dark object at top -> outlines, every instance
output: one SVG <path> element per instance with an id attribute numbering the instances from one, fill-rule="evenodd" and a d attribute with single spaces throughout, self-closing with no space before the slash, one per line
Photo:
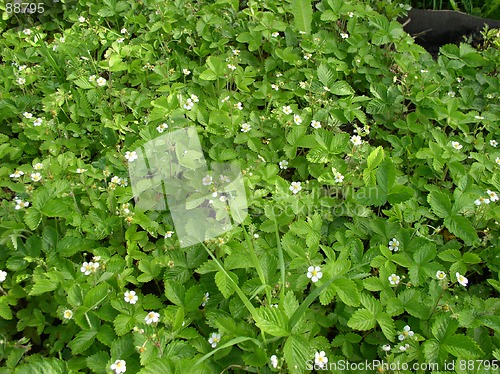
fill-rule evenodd
<path id="1" fill-rule="evenodd" d="M 461 12 L 446 10 L 431 10 L 411 9 L 408 14 L 408 17 L 399 20 L 404 26 L 404 30 L 415 38 L 416 42 L 430 52 L 433 53 L 437 52 L 442 45 L 463 41 L 463 36 L 478 36 L 486 24 L 491 28 L 500 28 L 500 20 L 487 19 L 468 15 Z"/>

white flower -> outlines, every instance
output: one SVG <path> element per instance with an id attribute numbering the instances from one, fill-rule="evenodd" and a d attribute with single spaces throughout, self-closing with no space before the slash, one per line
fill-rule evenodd
<path id="1" fill-rule="evenodd" d="M 132 162 L 137 159 L 138 159 L 138 156 L 136 152 L 135 151 L 129 152 L 131 151 L 127 151 L 125 154 L 125 158 L 129 161 L 127 162 Z"/>
<path id="2" fill-rule="evenodd" d="M 290 106 L 283 106 L 282 109 L 283 113 L 287 115 L 292 114 L 293 111 L 292 110 Z"/>
<path id="3" fill-rule="evenodd" d="M 460 272 L 456 272 L 456 276 L 457 280 L 462 286 L 466 287 L 468 283 L 468 279 L 464 276 L 460 274 L 458 273 Z"/>
<path id="4" fill-rule="evenodd" d="M 228 201 L 228 197 L 224 195 L 220 196 L 219 199 L 220 201 L 225 203 L 226 202 Z"/>
<path id="5" fill-rule="evenodd" d="M 238 56 L 240 54 L 240 50 L 236 49 L 232 49 L 232 53 L 236 56 Z"/>
<path id="6" fill-rule="evenodd" d="M 24 29 L 23 31 L 23 34 L 28 35 L 32 34 L 31 33 L 31 30 L 27 28 L 28 29 Z"/>
<path id="7" fill-rule="evenodd" d="M 474 204 L 478 206 L 482 204 L 489 204 L 490 202 L 490 200 L 488 198 L 480 197 L 474 201 Z"/>
<path id="8" fill-rule="evenodd" d="M 257 233 L 256 233 L 252 236 L 256 239 L 260 238 L 259 237 L 259 234 Z"/>
<path id="9" fill-rule="evenodd" d="M 42 178 L 40 173 L 38 172 L 34 173 L 33 172 L 30 176 L 31 180 L 35 182 L 37 182 L 41 180 Z"/>
<path id="10" fill-rule="evenodd" d="M 493 191 L 489 190 L 487 190 L 487 193 L 490 199 L 490 201 L 495 202 L 493 201 L 498 201 L 499 199 L 498 195 Z"/>
<path id="11" fill-rule="evenodd" d="M 280 72 L 278 72 L 274 75 L 278 78 L 282 76 L 284 75 Z"/>
<path id="12" fill-rule="evenodd" d="M 44 121 L 40 118 L 37 118 L 33 123 L 34 126 L 40 126 L 43 122 Z"/>
<path id="13" fill-rule="evenodd" d="M 395 285 L 399 284 L 400 280 L 400 277 L 395 274 L 392 274 L 392 275 L 388 277 L 388 281 L 389 280 L 391 285 Z"/>
<path id="14" fill-rule="evenodd" d="M 14 173 L 10 174 L 10 177 L 13 178 L 18 178 L 22 176 L 23 174 L 24 176 L 24 172 L 19 170 L 15 170 Z"/>
<path id="15" fill-rule="evenodd" d="M 323 351 L 319 352 L 315 352 L 315 365 L 316 365 L 321 368 L 324 368 L 325 366 L 328 362 L 328 358 L 326 357 L 326 353 Z"/>
<path id="16" fill-rule="evenodd" d="M 167 231 L 165 234 L 164 238 L 167 239 L 167 238 L 171 238 L 173 236 L 174 232 L 175 231 Z"/>
<path id="17" fill-rule="evenodd" d="M 22 208 L 27 208 L 29 206 L 29 202 L 26 201 L 26 202 L 20 199 L 16 199 L 14 200 L 16 204 L 15 207 L 16 210 L 20 210 Z"/>
<path id="18" fill-rule="evenodd" d="M 243 104 L 240 102 L 239 102 L 234 105 L 236 109 L 237 108 L 239 110 L 243 110 Z"/>
<path id="19" fill-rule="evenodd" d="M 187 76 L 191 74 L 191 71 L 186 68 L 183 68 L 182 73 L 183 71 L 183 74 Z"/>
<path id="20" fill-rule="evenodd" d="M 300 30 L 299 33 L 300 35 L 304 35 L 307 33 L 304 31 Z"/>
<path id="21" fill-rule="evenodd" d="M 122 360 L 116 360 L 110 367 L 111 371 L 112 370 L 117 374 L 125 373 L 126 371 L 126 361 Z"/>
<path id="22" fill-rule="evenodd" d="M 436 275 L 437 279 L 442 280 L 446 279 L 446 273 L 444 271 L 438 270 L 440 271 L 437 271 Z"/>
<path id="23" fill-rule="evenodd" d="M 81 16 L 78 18 L 78 20 L 81 24 L 82 23 L 86 21 L 85 17 Z"/>
<path id="24" fill-rule="evenodd" d="M 334 181 L 337 183 L 342 183 L 344 179 L 344 176 L 339 172 L 335 172 L 334 175 Z"/>
<path id="25" fill-rule="evenodd" d="M 241 126 L 241 131 L 247 133 L 245 132 L 249 132 L 251 130 L 251 126 L 247 123 L 243 123 Z"/>
<path id="26" fill-rule="evenodd" d="M 199 99 L 197 95 L 193 94 L 192 93 L 190 97 L 192 101 L 196 103 L 199 102 Z"/>
<path id="27" fill-rule="evenodd" d="M 102 256 L 93 256 L 92 260 L 96 262 L 100 261 L 101 257 Z"/>
<path id="28" fill-rule="evenodd" d="M 6 280 L 7 272 L 2 270 L 0 270 L 0 283 L 4 282 Z"/>
<path id="29" fill-rule="evenodd" d="M 360 136 L 358 135 L 353 135 L 350 140 L 355 146 L 361 145 L 363 142 Z"/>
<path id="30" fill-rule="evenodd" d="M 227 64 L 227 68 L 233 71 L 236 70 L 236 66 L 232 64 Z"/>
<path id="31" fill-rule="evenodd" d="M 304 53 L 304 58 L 305 60 L 309 60 L 312 56 L 312 54 L 310 53 L 306 53 L 305 55 Z"/>
<path id="32" fill-rule="evenodd" d="M 91 265 L 91 270 L 92 272 L 96 272 L 100 265 L 98 262 L 91 262 L 89 263 L 93 265 Z"/>
<path id="33" fill-rule="evenodd" d="M 123 38 L 118 38 L 117 41 L 117 43 L 121 44 L 121 42 L 122 44 L 125 39 L 122 37 Z"/>
<path id="34" fill-rule="evenodd" d="M 275 38 L 279 37 L 279 32 L 274 32 L 270 35 Z"/>
<path id="35" fill-rule="evenodd" d="M 96 81 L 97 85 L 101 87 L 106 85 L 107 82 L 105 78 L 101 77 L 98 77 Z"/>
<path id="36" fill-rule="evenodd" d="M 145 321 L 147 324 L 156 323 L 159 321 L 160 314 L 152 311 L 148 313 L 145 318 Z"/>
<path id="37" fill-rule="evenodd" d="M 221 335 L 217 333 L 212 333 L 210 338 L 208 340 L 209 343 L 211 344 L 212 348 L 215 348 L 220 341 L 221 337 Z"/>
<path id="38" fill-rule="evenodd" d="M 500 167 L 500 157 L 496 157 L 495 161 L 497 165 L 499 165 Z"/>
<path id="39" fill-rule="evenodd" d="M 463 144 L 462 146 L 459 142 L 455 141 L 452 141 L 451 143 L 453 148 L 457 150 L 459 150 L 463 148 Z"/>
<path id="40" fill-rule="evenodd" d="M 121 180 L 122 179 L 117 176 L 113 176 L 110 181 L 111 183 L 120 184 Z"/>
<path id="41" fill-rule="evenodd" d="M 298 114 L 294 114 L 293 118 L 294 122 L 296 125 L 300 125 L 302 123 L 302 119 Z"/>
<path id="42" fill-rule="evenodd" d="M 484 117 L 482 116 L 476 115 L 474 118 L 478 120 L 484 120 Z"/>
<path id="43" fill-rule="evenodd" d="M 420 72 L 423 73 L 428 73 L 428 70 L 421 69 Z"/>
<path id="44" fill-rule="evenodd" d="M 81 267 L 80 271 L 84 273 L 86 275 L 90 275 L 93 270 L 93 267 L 94 263 L 92 262 L 84 262 Z"/>
<path id="45" fill-rule="evenodd" d="M 332 91 L 328 88 L 330 87 L 324 86 L 323 89 L 324 91 L 328 92 Z"/>
<path id="46" fill-rule="evenodd" d="M 23 115 L 25 118 L 30 119 L 33 117 L 33 114 L 29 112 L 24 112 Z"/>
<path id="47" fill-rule="evenodd" d="M 395 238 L 393 238 L 393 239 L 389 241 L 389 249 L 392 251 L 397 252 L 399 249 L 399 241 Z"/>
<path id="48" fill-rule="evenodd" d="M 388 344 L 386 344 L 382 346 L 382 349 L 387 352 L 391 350 L 391 346 Z"/>
<path id="49" fill-rule="evenodd" d="M 124 298 L 125 302 L 132 304 L 136 304 L 136 303 L 138 300 L 138 296 L 137 296 L 135 291 L 129 291 L 127 290 L 124 294 Z"/>
<path id="50" fill-rule="evenodd" d="M 450 91 L 446 94 L 448 94 L 448 96 L 452 97 L 456 97 L 454 96 L 456 95 L 454 91 Z"/>
<path id="51" fill-rule="evenodd" d="M 158 126 L 157 126 L 156 130 L 160 133 L 163 133 L 168 127 L 169 126 L 165 123 L 163 123 Z"/>
<path id="52" fill-rule="evenodd" d="M 63 313 L 63 317 L 66 319 L 71 319 L 73 316 L 73 312 L 70 310 L 65 310 Z"/>
<path id="53" fill-rule="evenodd" d="M 194 103 L 192 99 L 190 98 L 188 98 L 185 103 L 183 107 L 184 107 L 184 109 L 188 110 L 188 111 L 192 109 L 194 105 Z"/>
<path id="54" fill-rule="evenodd" d="M 20 85 L 24 85 L 26 82 L 25 78 L 21 77 L 20 76 L 17 80 L 17 83 Z"/>
<path id="55" fill-rule="evenodd" d="M 18 67 L 18 71 L 22 71 L 26 69 L 27 66 L 25 65 L 21 65 Z"/>
<path id="56" fill-rule="evenodd" d="M 496 140 L 492 139 L 493 140 L 489 140 L 491 141 L 489 142 L 491 146 L 496 148 L 498 144 L 498 142 Z"/>
<path id="57" fill-rule="evenodd" d="M 353 18 L 354 14 L 353 12 L 349 12 L 348 15 L 350 18 Z"/>
<path id="58" fill-rule="evenodd" d="M 279 86 L 275 84 L 271 84 L 271 88 L 277 91 L 279 90 Z"/>
<path id="59" fill-rule="evenodd" d="M 65 43 L 65 37 L 61 37 L 60 39 L 60 43 Z"/>
<path id="60" fill-rule="evenodd" d="M 304 81 L 303 81 L 299 82 L 299 84 L 300 88 L 305 89 L 307 88 L 307 83 Z"/>
<path id="61" fill-rule="evenodd" d="M 76 174 L 77 173 L 81 174 L 86 172 L 87 170 L 88 169 L 81 168 L 77 168 L 76 170 Z"/>
<path id="62" fill-rule="evenodd" d="M 271 366 L 272 364 L 273 368 L 277 368 L 278 364 L 278 359 L 276 355 L 272 355 L 270 358 Z"/>
<path id="63" fill-rule="evenodd" d="M 402 334 L 399 335 L 398 338 L 401 341 L 409 337 L 412 337 L 414 334 L 413 330 L 412 332 L 410 326 L 406 325 L 403 330 Z"/>
<path id="64" fill-rule="evenodd" d="M 322 127 L 320 122 L 316 120 L 312 120 L 310 126 L 316 129 L 317 129 Z"/>
<path id="65" fill-rule="evenodd" d="M 226 183 L 230 183 L 230 178 L 226 176 L 221 174 L 219 178 L 221 182 Z"/>
<path id="66" fill-rule="evenodd" d="M 342 39 L 346 39 L 349 38 L 349 34 L 347 33 L 341 33 L 340 36 L 341 34 Z"/>
<path id="67" fill-rule="evenodd" d="M 301 182 L 291 182 L 290 191 L 294 192 L 292 193 L 295 194 L 302 190 L 301 183 Z"/>
<path id="68" fill-rule="evenodd" d="M 206 186 L 211 185 L 213 181 L 212 176 L 208 175 L 206 176 L 202 179 L 202 184 Z"/>
<path id="69" fill-rule="evenodd" d="M 37 163 L 32 167 L 36 170 L 40 170 L 43 169 L 43 164 L 41 163 Z"/>
<path id="70" fill-rule="evenodd" d="M 206 292 L 203 298 L 203 300 L 201 305 L 204 306 L 206 305 L 209 299 L 209 294 L 210 293 Z"/>
<path id="71" fill-rule="evenodd" d="M 400 351 L 404 352 L 405 351 L 411 346 L 408 344 L 403 345 L 405 346 L 400 346 Z"/>
<path id="72" fill-rule="evenodd" d="M 319 266 L 310 266 L 308 269 L 307 273 L 307 277 L 314 283 L 321 279 L 323 275 Z"/>
<path id="73" fill-rule="evenodd" d="M 231 96 L 227 96 L 221 100 L 221 103 L 224 103 L 228 101 L 230 97 Z"/>
<path id="74" fill-rule="evenodd" d="M 95 82 L 96 78 L 97 78 L 96 75 L 91 75 L 91 77 L 90 75 L 88 79 L 89 81 L 90 82 Z"/>
<path id="75" fill-rule="evenodd" d="M 287 169 L 289 162 L 287 160 L 283 160 L 279 162 L 279 165 L 280 169 Z"/>
<path id="76" fill-rule="evenodd" d="M 123 28 L 120 30 L 121 34 L 127 34 L 128 32 L 129 31 L 125 28 Z"/>

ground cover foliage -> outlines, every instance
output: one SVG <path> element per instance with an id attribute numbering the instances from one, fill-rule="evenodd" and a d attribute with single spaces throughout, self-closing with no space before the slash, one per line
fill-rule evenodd
<path id="1" fill-rule="evenodd" d="M 498 194 L 500 190 L 498 34 L 492 29 L 478 50 L 466 44 L 443 46 L 436 61 L 406 33 L 396 19 L 408 10 L 389 1 L 237 1 L 81 0 L 61 2 L 34 26 L 25 18 L 4 16 L 1 22 L 0 109 L 0 347 L 1 373 L 136 373 L 305 372 L 345 360 L 352 362 L 380 360 L 401 366 L 383 369 L 389 373 L 430 372 L 411 368 L 414 363 L 453 364 L 455 373 L 496 372 L 500 357 L 500 255 Z M 136 211 L 126 168 L 136 159 L 133 150 L 164 132 L 195 125 L 208 162 L 235 162 L 244 174 L 249 214 L 241 225 L 212 241 L 181 249 L 169 211 Z"/>

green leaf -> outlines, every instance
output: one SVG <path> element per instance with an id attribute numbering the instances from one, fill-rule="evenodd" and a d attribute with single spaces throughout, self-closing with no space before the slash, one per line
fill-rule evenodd
<path id="1" fill-rule="evenodd" d="M 461 259 L 461 255 L 459 251 L 455 249 L 448 249 L 438 254 L 438 257 L 442 260 L 448 262 L 455 262 L 460 260 Z"/>
<path id="2" fill-rule="evenodd" d="M 95 88 L 93 84 L 89 82 L 88 78 L 82 76 L 80 77 L 79 77 L 73 81 L 75 85 L 76 85 L 81 88 L 86 89 L 90 89 Z"/>
<path id="3" fill-rule="evenodd" d="M 467 244 L 471 245 L 479 240 L 476 230 L 470 221 L 466 217 L 457 215 L 453 215 L 444 219 L 445 226 L 449 229 L 449 231 L 461 239 Z"/>
<path id="4" fill-rule="evenodd" d="M 456 334 L 449 337 L 441 343 L 442 347 L 453 356 L 458 357 L 464 359 L 474 359 L 478 357 L 483 357 L 484 353 L 481 349 L 470 337 L 460 334 Z"/>
<path id="5" fill-rule="evenodd" d="M 94 330 L 87 330 L 85 331 L 81 331 L 77 333 L 75 337 L 68 345 L 71 349 L 73 354 L 78 354 L 82 353 L 88 349 L 93 343 L 98 332 Z"/>
<path id="6" fill-rule="evenodd" d="M 334 280 L 332 284 L 337 294 L 342 301 L 347 305 L 357 307 L 360 303 L 360 299 L 359 292 L 356 285 L 354 281 L 346 278 L 339 278 Z"/>
<path id="7" fill-rule="evenodd" d="M 106 283 L 101 283 L 95 287 L 90 290 L 85 297 L 83 305 L 91 309 L 95 308 L 103 302 L 107 297 L 109 292 L 111 291 Z"/>
<path id="8" fill-rule="evenodd" d="M 317 68 L 317 72 L 318 78 L 323 85 L 329 87 L 333 82 L 335 75 L 334 76 L 334 71 L 324 64 L 322 64 Z"/>
<path id="9" fill-rule="evenodd" d="M 288 318 L 282 310 L 278 308 L 262 307 L 256 310 L 257 314 L 256 324 L 263 332 L 268 333 L 274 336 L 288 336 L 290 332 L 289 331 L 289 322 Z"/>
<path id="10" fill-rule="evenodd" d="M 123 314 L 120 314 L 115 318 L 113 322 L 115 329 L 115 331 L 118 336 L 122 336 L 126 334 L 131 331 L 136 323 L 134 316 L 127 315 Z"/>
<path id="11" fill-rule="evenodd" d="M 381 328 L 384 335 L 389 341 L 394 341 L 394 340 L 396 333 L 395 325 L 393 319 L 386 313 L 381 313 L 376 316 L 376 319 Z"/>
<path id="12" fill-rule="evenodd" d="M 314 357 L 309 343 L 304 337 L 297 335 L 291 335 L 287 340 L 283 348 L 284 357 L 288 367 L 289 373 L 303 373 L 306 369 L 306 363 L 310 358 L 311 356 Z"/>
<path id="13" fill-rule="evenodd" d="M 0 296 L 0 317 L 7 320 L 11 320 L 13 316 L 9 305 L 7 296 Z"/>
<path id="14" fill-rule="evenodd" d="M 379 166 L 382 161 L 384 157 L 384 152 L 383 147 L 379 146 L 371 152 L 367 159 L 367 168 L 371 169 L 375 169 L 378 165 Z"/>
<path id="15" fill-rule="evenodd" d="M 100 351 L 86 358 L 86 363 L 89 368 L 93 371 L 97 373 L 101 373 L 103 374 L 107 373 L 107 365 L 110 358 L 108 353 L 104 351 Z"/>
<path id="16" fill-rule="evenodd" d="M 52 217 L 66 217 L 70 212 L 66 206 L 64 200 L 58 199 L 54 199 L 56 200 L 50 200 L 42 207 L 41 211 L 45 216 Z"/>
<path id="17" fill-rule="evenodd" d="M 311 0 L 291 0 L 291 13 L 293 14 L 296 28 L 300 31 L 310 34 L 311 30 L 312 17 L 313 13 L 312 9 Z"/>
<path id="18" fill-rule="evenodd" d="M 184 302 L 184 298 L 185 290 L 183 285 L 176 281 L 172 280 L 167 280 L 164 287 L 165 289 L 165 294 L 168 299 L 173 303 L 178 306 L 182 306 Z"/>
<path id="19" fill-rule="evenodd" d="M 55 290 L 57 287 L 59 282 L 55 280 L 49 279 L 38 279 L 33 286 L 30 292 L 29 291 L 29 295 L 34 296 L 38 295 Z"/>
<path id="20" fill-rule="evenodd" d="M 31 230 L 35 230 L 41 222 L 42 218 L 40 211 L 33 207 L 30 207 L 26 212 L 25 217 L 24 215 L 24 220 L 26 224 L 30 229 Z"/>
<path id="21" fill-rule="evenodd" d="M 329 87 L 330 91 L 332 94 L 341 96 L 344 95 L 351 95 L 355 92 L 351 86 L 345 81 L 337 81 Z"/>
<path id="22" fill-rule="evenodd" d="M 226 299 L 234 293 L 234 286 L 230 279 L 221 271 L 218 271 L 215 276 L 215 281 L 217 286 L 219 290 L 223 295 Z M 238 279 L 236 275 L 232 272 L 228 271 L 227 272 L 232 279 L 234 283 L 238 284 Z"/>
<path id="23" fill-rule="evenodd" d="M 428 195 L 427 200 L 431 207 L 433 212 L 440 218 L 446 218 L 450 216 L 452 210 L 452 206 L 451 202 L 449 198 L 444 192 L 438 191 L 433 191 Z"/>
<path id="24" fill-rule="evenodd" d="M 372 329 L 376 326 L 377 321 L 374 315 L 370 310 L 364 308 L 358 310 L 352 315 L 347 324 L 353 329 L 358 330 L 364 331 Z"/>

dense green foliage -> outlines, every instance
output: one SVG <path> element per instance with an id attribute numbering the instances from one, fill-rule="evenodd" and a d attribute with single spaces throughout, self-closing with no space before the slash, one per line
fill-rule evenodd
<path id="1" fill-rule="evenodd" d="M 498 35 L 492 30 L 479 50 L 466 44 L 443 46 L 436 61 L 407 34 L 396 20 L 406 9 L 386 1 L 302 0 L 281 1 L 83 0 L 62 2 L 40 25 L 5 17 L 1 22 L 0 107 L 0 373 L 120 373 L 124 364 L 128 373 L 304 372 L 346 360 L 356 362 L 383 360 L 406 369 L 385 368 L 388 373 L 431 372 L 411 369 L 414 363 L 437 363 L 442 373 L 453 364 L 455 373 L 493 373 L 500 364 L 500 208 L 497 195 L 500 191 Z M 134 207 L 133 193 L 127 179 L 131 151 L 164 132 L 195 125 L 208 162 L 235 162 L 243 171 L 248 200 L 248 215 L 243 223 L 221 237 L 182 249 L 169 211 L 140 211 Z"/>

